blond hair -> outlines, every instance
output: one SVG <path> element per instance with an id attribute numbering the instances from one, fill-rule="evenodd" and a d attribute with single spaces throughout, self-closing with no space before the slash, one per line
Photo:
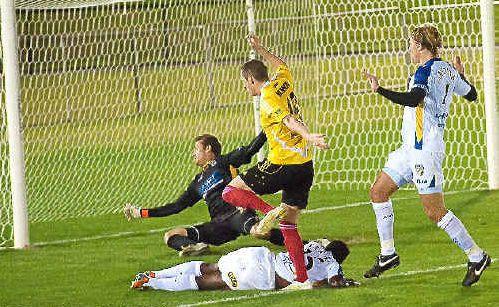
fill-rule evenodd
<path id="1" fill-rule="evenodd" d="M 412 31 L 411 35 L 411 39 L 418 43 L 423 47 L 431 52 L 434 56 L 438 55 L 439 48 L 443 47 L 442 46 L 442 39 L 437 27 L 432 24 L 424 24 L 417 27 Z"/>

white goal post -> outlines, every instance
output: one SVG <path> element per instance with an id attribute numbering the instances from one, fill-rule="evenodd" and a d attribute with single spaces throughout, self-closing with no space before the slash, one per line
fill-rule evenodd
<path id="1" fill-rule="evenodd" d="M 315 188 L 352 191 L 367 190 L 390 152 L 400 144 L 401 108 L 370 92 L 360 72 L 367 69 L 377 74 L 385 87 L 404 91 L 408 74 L 414 70 L 407 57 L 407 37 L 413 27 L 424 22 L 435 23 L 444 36 L 442 57 L 447 60 L 458 54 L 463 59 L 467 78 L 477 87 L 479 102 L 471 103 L 459 98 L 454 99 L 446 130 L 447 156 L 444 167 L 446 190 L 470 190 L 499 189 L 499 119 L 496 92 L 497 53 L 494 32 L 494 0 L 371 0 L 281 0 L 91 0 L 1 0 L 1 12 L 0 132 L 0 247 L 24 247 L 29 244 L 28 223 L 32 223 L 117 213 L 125 202 L 133 202 L 146 207 L 156 206 L 172 200 L 184 190 L 197 171 L 190 157 L 193 138 L 202 133 L 212 133 L 222 141 L 223 153 L 249 142 L 259 129 L 257 103 L 247 96 L 240 79 L 240 65 L 253 56 L 245 38 L 248 32 L 255 31 L 266 45 L 287 61 L 296 81 L 296 93 L 301 102 L 305 119 L 311 130 L 326 134 L 332 150 L 314 152 Z"/>

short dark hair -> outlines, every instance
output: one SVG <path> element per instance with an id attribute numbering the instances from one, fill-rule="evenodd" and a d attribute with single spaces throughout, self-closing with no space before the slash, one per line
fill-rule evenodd
<path id="1" fill-rule="evenodd" d="M 217 158 L 221 153 L 221 145 L 219 141 L 215 136 L 208 134 L 203 134 L 201 135 L 196 137 L 195 140 L 196 142 L 201 141 L 205 149 L 208 146 L 210 146 L 212 151 Z"/>
<path id="2" fill-rule="evenodd" d="M 268 72 L 268 68 L 265 66 L 263 62 L 258 60 L 253 59 L 251 60 L 246 62 L 242 65 L 241 70 L 242 76 L 247 80 L 249 76 L 252 76 L 255 80 L 260 81 L 265 81 L 269 80 Z"/>
<path id="3" fill-rule="evenodd" d="M 340 264 L 346 259 L 350 252 L 347 246 L 343 241 L 337 240 L 332 240 L 325 248 L 326 250 L 331 252 L 335 260 Z"/>

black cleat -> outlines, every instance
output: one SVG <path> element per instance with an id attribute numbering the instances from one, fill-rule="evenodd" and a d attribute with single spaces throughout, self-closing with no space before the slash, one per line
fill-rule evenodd
<path id="1" fill-rule="evenodd" d="M 379 277 L 383 272 L 395 267 L 396 267 L 400 264 L 400 260 L 399 256 L 395 253 L 391 255 L 386 256 L 380 255 L 378 256 L 372 268 L 366 272 L 364 273 L 364 277 L 367 278 Z"/>
<path id="2" fill-rule="evenodd" d="M 484 254 L 482 258 L 479 262 L 468 262 L 468 269 L 466 274 L 462 282 L 462 285 L 468 287 L 477 282 L 480 278 L 484 270 L 490 265 L 491 261 L 491 259 L 489 255 L 487 255 L 484 251 Z"/>

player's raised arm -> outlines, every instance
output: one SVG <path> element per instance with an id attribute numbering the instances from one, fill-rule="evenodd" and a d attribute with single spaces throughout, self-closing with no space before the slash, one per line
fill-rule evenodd
<path id="1" fill-rule="evenodd" d="M 300 135 L 308 142 L 321 149 L 325 149 L 330 148 L 326 141 L 325 135 L 321 134 L 314 133 L 310 133 L 307 127 L 301 122 L 296 119 L 293 116 L 289 115 L 283 119 L 283 123 L 291 130 L 296 133 Z"/>
<path id="2" fill-rule="evenodd" d="M 456 84 L 456 88 L 455 86 L 454 92 L 458 95 L 462 96 L 469 101 L 475 101 L 477 98 L 477 93 L 476 89 L 471 83 L 466 80 L 464 73 L 464 67 L 459 56 L 454 57 L 453 65 L 460 75 L 460 79 Z"/>
<path id="3" fill-rule="evenodd" d="M 380 86 L 379 82 L 377 77 L 364 70 L 363 73 L 365 78 L 369 81 L 372 91 L 378 93 L 384 97 L 397 104 L 411 107 L 415 107 L 424 100 L 424 98 L 426 95 L 426 91 L 420 87 L 416 87 L 412 88 L 410 92 L 397 92 L 386 89 Z"/>
<path id="4" fill-rule="evenodd" d="M 199 195 L 189 186 L 189 187 L 175 202 L 166 204 L 162 206 L 154 208 L 146 209 L 130 204 L 126 204 L 123 210 L 125 216 L 127 220 L 143 218 L 156 217 L 163 217 L 171 215 L 178 213 L 182 211 L 188 207 L 192 206 L 201 199 Z"/>
<path id="5" fill-rule="evenodd" d="M 286 63 L 280 58 L 272 53 L 267 49 L 261 45 L 260 39 L 254 34 L 249 34 L 247 37 L 250 45 L 259 55 L 263 57 L 266 62 L 270 65 L 272 69 L 274 69 L 281 65 L 286 65 Z"/>

